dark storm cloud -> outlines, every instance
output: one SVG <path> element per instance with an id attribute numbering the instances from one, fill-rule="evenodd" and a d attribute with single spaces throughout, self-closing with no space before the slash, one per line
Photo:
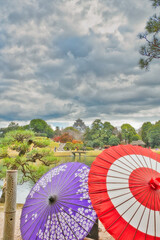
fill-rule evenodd
<path id="1" fill-rule="evenodd" d="M 69 121 L 80 117 L 86 119 L 94 119 L 98 116 L 106 120 L 125 119 L 145 119 L 145 114 L 152 119 L 156 119 L 159 105 L 159 66 L 155 61 L 150 72 L 141 71 L 138 67 L 139 54 L 138 49 L 141 44 L 136 35 L 143 30 L 147 19 L 152 13 L 152 9 L 148 0 L 137 1 L 99 0 L 88 0 L 84 1 L 76 0 L 54 0 L 39 1 L 33 0 L 27 1 L 13 0 L 12 2 L 0 0 L 0 96 L 1 110 L 0 117 L 1 121 L 23 120 L 27 121 L 37 117 L 47 120 L 56 119 Z"/>

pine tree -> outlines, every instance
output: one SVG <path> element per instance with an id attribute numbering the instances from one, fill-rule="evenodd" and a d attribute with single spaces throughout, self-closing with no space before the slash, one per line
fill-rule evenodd
<path id="1" fill-rule="evenodd" d="M 140 39 L 144 39 L 146 42 L 146 44 L 142 46 L 141 45 L 140 51 L 139 51 L 142 56 L 145 56 L 139 60 L 139 65 L 141 69 L 145 69 L 148 70 L 150 63 L 153 59 L 160 59 L 160 14 L 158 17 L 155 13 L 153 16 L 149 18 L 149 20 L 146 25 L 145 29 L 146 29 L 145 33 L 138 34 Z M 160 7 L 160 0 L 151 0 L 152 2 L 152 6 L 155 8 Z"/>

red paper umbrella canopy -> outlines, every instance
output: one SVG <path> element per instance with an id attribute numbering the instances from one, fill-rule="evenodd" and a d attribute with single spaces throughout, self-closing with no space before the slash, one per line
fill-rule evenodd
<path id="1" fill-rule="evenodd" d="M 143 239 L 150 240 L 160 239 L 160 155 L 157 154 L 148 149 L 137 146 L 125 145 L 112 147 L 104 151 L 96 158 L 91 167 L 89 174 L 89 178 L 88 182 L 89 186 L 89 193 L 93 207 L 95 210 L 99 218 L 109 233 L 116 239 L 121 239 L 130 240 L 134 239 L 143 240 Z"/>

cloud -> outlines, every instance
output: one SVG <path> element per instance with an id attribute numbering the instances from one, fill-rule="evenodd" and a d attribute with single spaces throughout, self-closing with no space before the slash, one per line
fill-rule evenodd
<path id="1" fill-rule="evenodd" d="M 141 71 L 138 67 L 138 61 L 140 57 L 138 50 L 142 42 L 137 38 L 137 34 L 142 31 L 149 16 L 151 16 L 153 11 L 150 2 L 146 0 L 139 1 L 125 0 L 120 1 L 116 0 L 91 0 L 82 1 L 80 0 L 65 0 L 46 1 L 38 0 L 27 1 L 13 0 L 10 4 L 8 0 L 4 1 L 0 0 L 0 87 L 0 99 L 1 109 L 0 118 L 1 122 L 8 121 L 29 121 L 34 118 L 41 118 L 50 122 L 57 121 L 66 121 L 70 122 L 79 117 L 88 122 L 97 118 L 101 118 L 105 120 L 116 121 L 115 119 L 137 122 L 144 120 L 146 116 L 152 120 L 157 120 L 157 116 L 159 98 L 158 95 L 160 89 L 158 81 L 159 77 L 159 66 L 157 61 L 153 62 L 151 70 L 148 72 Z"/>

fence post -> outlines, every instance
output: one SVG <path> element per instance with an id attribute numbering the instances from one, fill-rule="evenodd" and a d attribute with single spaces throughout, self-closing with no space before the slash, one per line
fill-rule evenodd
<path id="1" fill-rule="evenodd" d="M 3 236 L 3 240 L 14 240 L 15 227 L 16 217 L 16 201 L 17 183 L 17 170 L 8 170 L 6 174 L 6 190 L 5 197 L 4 216 L 4 223 Z"/>

